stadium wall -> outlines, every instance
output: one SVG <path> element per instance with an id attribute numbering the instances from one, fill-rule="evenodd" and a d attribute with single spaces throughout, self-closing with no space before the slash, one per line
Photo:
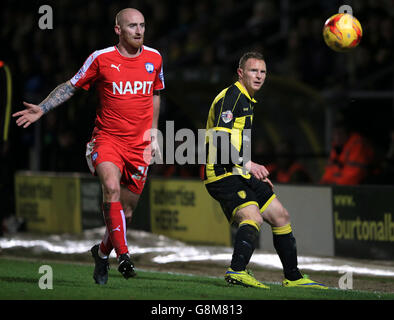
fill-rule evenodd
<path id="1" fill-rule="evenodd" d="M 209 196 L 203 184 L 200 180 L 170 179 L 164 179 L 156 178 L 151 180 L 149 186 L 151 231 L 155 233 L 161 234 L 187 242 L 205 244 L 229 246 L 231 241 L 230 228 L 226 218 L 222 213 L 219 203 Z"/>
<path id="2" fill-rule="evenodd" d="M 96 179 L 89 175 L 77 173 L 65 173 L 18 171 L 15 175 L 14 179 L 15 183 L 15 201 L 16 215 L 25 219 L 28 231 L 48 233 L 79 233 L 83 230 L 104 225 L 101 213 L 101 189 L 100 185 Z"/>
<path id="3" fill-rule="evenodd" d="M 335 250 L 335 255 L 339 256 L 361 258 L 369 258 L 385 260 L 394 260 L 394 219 L 393 215 L 394 211 L 394 187 L 390 186 L 363 186 L 353 187 L 337 186 L 332 188 L 333 196 L 333 234 Z"/>
<path id="4" fill-rule="evenodd" d="M 298 253 L 302 255 L 337 256 L 371 259 L 381 259 L 390 260 L 394 258 L 393 244 L 394 240 L 394 186 L 317 186 L 295 185 L 275 185 L 275 192 L 282 203 L 289 211 L 292 223 L 292 228 L 297 240 Z M 234 229 L 229 226 L 218 203 L 210 197 L 199 179 L 170 179 L 150 177 L 142 194 L 131 224 L 132 229 L 150 231 L 187 242 L 201 244 L 230 246 Z M 51 233 L 79 233 L 83 230 L 104 225 L 101 210 L 101 187 L 98 180 L 90 175 L 73 173 L 69 174 L 24 171 L 15 173 L 15 186 L 16 214 L 25 219 L 28 231 Z M 274 252 L 271 229 L 267 224 L 263 224 L 259 242 L 260 249 Z"/>
<path id="5" fill-rule="evenodd" d="M 297 249 L 299 254 L 308 255 L 334 256 L 334 245 L 332 221 L 332 195 L 330 187 L 316 186 L 277 185 L 274 190 L 277 196 L 280 201 L 290 214 L 292 229 L 297 241 Z M 268 224 L 264 223 L 262 229 L 260 239 L 260 248 L 270 251 L 274 251 L 271 228 Z"/>

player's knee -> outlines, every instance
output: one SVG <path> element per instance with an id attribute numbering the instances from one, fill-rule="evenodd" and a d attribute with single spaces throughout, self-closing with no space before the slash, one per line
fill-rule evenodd
<path id="1" fill-rule="evenodd" d="M 259 232 L 264 219 L 261 218 L 261 216 L 253 216 L 251 217 L 245 218 L 240 220 L 239 225 L 240 226 L 244 224 L 248 224 L 255 227 Z"/>
<path id="2" fill-rule="evenodd" d="M 263 222 L 263 219 L 257 207 L 255 209 L 251 206 L 242 209 L 237 212 L 234 218 L 234 222 L 235 221 L 239 224 L 240 224 L 245 221 L 252 221 L 254 225 L 256 225 L 259 229 Z"/>
<path id="3" fill-rule="evenodd" d="M 261 226 L 263 222 L 263 218 L 262 218 L 261 214 L 256 214 L 258 215 L 254 215 L 252 219 L 259 227 Z"/>
<path id="4" fill-rule="evenodd" d="M 120 186 L 118 182 L 116 181 L 105 181 L 105 182 L 103 185 L 103 194 L 105 201 L 119 201 L 120 197 Z"/>
<path id="5" fill-rule="evenodd" d="M 129 223 L 130 222 L 131 222 L 132 217 L 133 213 L 133 210 L 131 206 L 127 204 L 122 204 L 122 205 L 124 212 L 125 217 Z"/>
<path id="6" fill-rule="evenodd" d="M 284 207 L 280 207 L 282 208 L 279 208 L 277 213 L 278 214 L 274 215 L 274 225 L 277 226 L 282 226 L 288 224 L 290 221 L 290 216 L 288 211 Z"/>
<path id="7" fill-rule="evenodd" d="M 283 207 L 282 214 L 282 218 L 286 224 L 290 222 L 290 217 L 289 213 L 286 208 Z"/>

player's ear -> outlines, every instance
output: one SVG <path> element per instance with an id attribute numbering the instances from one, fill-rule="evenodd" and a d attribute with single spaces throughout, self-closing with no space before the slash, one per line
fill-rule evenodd
<path id="1" fill-rule="evenodd" d="M 120 26 L 116 24 L 114 27 L 114 30 L 117 35 L 120 35 L 121 30 L 120 32 Z"/>
<path id="2" fill-rule="evenodd" d="M 239 68 L 237 69 L 237 73 L 240 79 L 244 78 L 243 77 L 243 69 Z"/>

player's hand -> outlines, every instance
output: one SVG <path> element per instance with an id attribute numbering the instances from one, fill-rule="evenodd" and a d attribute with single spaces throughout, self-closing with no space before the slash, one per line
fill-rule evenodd
<path id="1" fill-rule="evenodd" d="M 157 136 L 153 135 L 151 137 L 151 155 L 152 157 L 156 157 L 160 159 L 162 159 L 162 157 L 159 143 L 158 142 Z"/>
<path id="2" fill-rule="evenodd" d="M 265 178 L 261 181 L 268 183 L 271 188 L 272 191 L 274 188 L 273 183 L 269 180 L 271 179 Z"/>
<path id="3" fill-rule="evenodd" d="M 17 112 L 12 115 L 14 117 L 18 117 L 15 123 L 19 126 L 23 126 L 23 128 L 26 128 L 31 124 L 37 121 L 44 113 L 42 109 L 37 105 L 31 104 L 26 102 L 22 102 L 26 108 L 24 110 Z"/>
<path id="4" fill-rule="evenodd" d="M 255 177 L 260 180 L 264 181 L 268 176 L 269 174 L 268 170 L 262 165 L 260 165 L 251 161 L 248 161 L 245 166 L 248 171 Z"/>

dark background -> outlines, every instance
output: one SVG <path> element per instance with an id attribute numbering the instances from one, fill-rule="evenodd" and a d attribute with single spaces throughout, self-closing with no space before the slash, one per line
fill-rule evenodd
<path id="1" fill-rule="evenodd" d="M 49 1 L 16 1 L 4 0 L 0 14 L 1 40 L 0 58 L 10 67 L 13 83 L 12 113 L 23 108 L 22 100 L 38 104 L 59 84 L 70 79 L 92 52 L 116 44 L 118 39 L 113 30 L 115 13 L 126 7 L 134 7 L 142 11 L 146 20 L 145 44 L 159 50 L 163 57 L 166 88 L 162 93 L 160 128 L 164 129 L 166 120 L 174 120 L 176 129 L 189 128 L 195 131 L 204 127 L 210 104 L 217 93 L 234 82 L 239 57 L 248 50 L 260 50 L 266 59 L 268 73 L 265 86 L 256 98 L 260 102 L 255 111 L 254 130 L 255 155 L 263 164 L 274 160 L 278 141 L 288 141 L 293 147 L 292 152 L 308 169 L 314 183 L 318 182 L 329 153 L 332 127 L 338 118 L 344 119 L 349 126 L 369 137 L 383 161 L 389 147 L 393 122 L 394 98 L 393 37 L 394 1 L 336 1 L 332 0 L 310 1 L 273 0 L 255 1 L 216 0 L 192 1 L 169 0 L 121 1 L 79 1 L 71 0 Z M 98 100 L 94 89 L 87 92 L 79 92 L 70 100 L 27 129 L 18 128 L 13 118 L 10 126 L 9 141 L 1 143 L 1 176 L 0 191 L 2 216 L 14 214 L 13 177 L 16 170 L 33 170 L 63 172 L 89 172 L 84 156 L 86 143 L 90 140 Z M 360 46 L 348 53 L 338 53 L 329 49 L 323 41 L 322 30 L 325 20 L 338 12 L 338 7 L 349 3 L 362 26 L 364 34 Z M 198 165 L 171 168 L 171 173 L 166 166 L 155 165 L 151 169 L 151 175 L 198 176 Z M 40 5 L 50 5 L 53 10 L 53 30 L 41 30 L 37 24 L 41 16 L 38 12 Z M 1 100 L 1 125 L 4 125 L 5 97 L 5 74 L 0 68 Z M 394 184 L 392 181 L 374 179 L 374 183 Z"/>

